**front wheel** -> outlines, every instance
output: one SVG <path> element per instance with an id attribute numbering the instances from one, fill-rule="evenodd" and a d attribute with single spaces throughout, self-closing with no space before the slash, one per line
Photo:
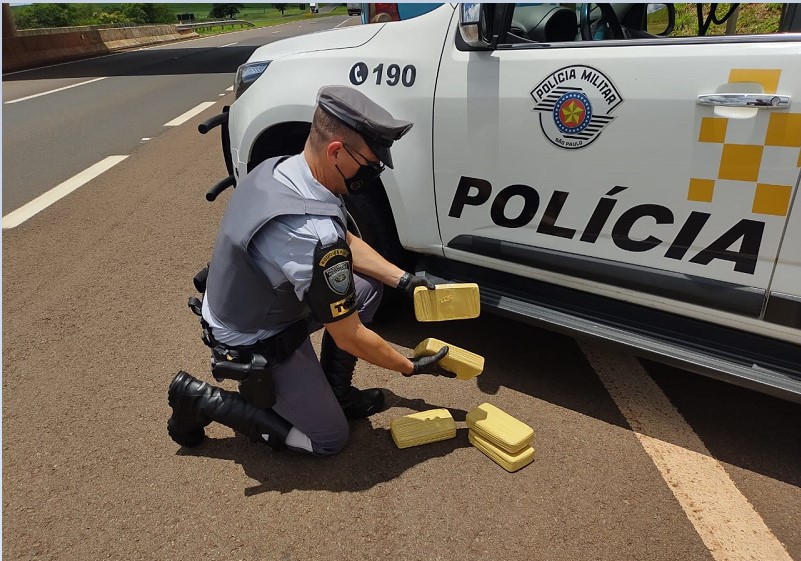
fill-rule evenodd
<path id="1" fill-rule="evenodd" d="M 360 237 L 387 260 L 405 270 L 409 270 L 414 264 L 414 254 L 404 249 L 400 242 L 389 202 L 382 185 L 377 185 L 356 195 L 349 195 L 345 197 L 346 207 L 350 215 L 349 226 L 351 233 Z"/>

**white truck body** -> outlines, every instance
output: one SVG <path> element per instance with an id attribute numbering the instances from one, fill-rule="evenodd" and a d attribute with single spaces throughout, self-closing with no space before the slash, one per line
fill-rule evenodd
<path id="1" fill-rule="evenodd" d="M 270 64 L 230 107 L 226 134 L 235 182 L 267 156 L 263 142 L 277 128 L 310 123 L 319 87 L 340 83 L 358 88 L 397 117 L 414 122 L 414 128 L 392 147 L 395 169 L 386 169 L 381 180 L 402 248 L 440 264 L 466 266 L 458 275 L 431 274 L 436 278 L 471 280 L 469 271 L 481 271 L 483 304 L 497 312 L 575 333 L 598 336 L 630 346 L 648 356 L 791 399 L 801 400 L 801 273 L 801 204 L 797 196 L 801 161 L 801 34 L 682 40 L 661 38 L 582 42 L 575 41 L 470 51 L 460 39 L 458 5 L 447 4 L 409 21 L 344 28 L 276 42 L 256 50 L 248 62 Z M 673 331 L 648 341 L 649 329 L 628 321 L 605 320 L 526 298 L 543 287 L 557 287 L 569 294 L 589 295 L 614 317 L 647 311 L 657 323 L 678 321 Z M 781 109 L 699 105 L 699 96 L 729 93 L 787 96 L 789 104 Z M 509 280 L 532 283 L 529 289 L 505 290 Z M 696 340 L 705 327 L 716 334 L 714 343 Z"/>

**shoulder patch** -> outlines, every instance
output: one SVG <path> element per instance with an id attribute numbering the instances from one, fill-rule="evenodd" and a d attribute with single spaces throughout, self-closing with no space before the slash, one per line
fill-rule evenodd
<path id="1" fill-rule="evenodd" d="M 328 323 L 342 319 L 356 311 L 355 285 L 353 279 L 352 252 L 344 239 L 340 238 L 335 243 L 324 246 L 318 241 L 314 252 L 312 278 L 310 286 L 305 297 L 313 315 L 322 323 Z"/>
<path id="2" fill-rule="evenodd" d="M 350 268 L 351 264 L 350 261 L 341 261 L 324 270 L 324 276 L 327 284 L 332 291 L 340 295 L 346 294 L 350 290 L 352 276 Z M 324 265 L 321 260 L 322 267 Z"/>

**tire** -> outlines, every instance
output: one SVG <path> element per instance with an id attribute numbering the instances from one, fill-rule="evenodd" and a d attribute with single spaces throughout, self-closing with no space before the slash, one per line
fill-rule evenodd
<path id="1" fill-rule="evenodd" d="M 345 197 L 346 207 L 355 223 L 355 227 L 349 224 L 349 230 L 360 237 L 387 260 L 405 270 L 409 270 L 414 265 L 415 255 L 403 248 L 400 242 L 391 208 L 383 186 L 378 184 L 369 189 L 356 195 L 349 195 Z"/>
<path id="2" fill-rule="evenodd" d="M 395 223 L 383 185 L 374 185 L 373 187 L 357 195 L 349 195 L 344 198 L 349 215 L 349 229 L 351 233 L 360 237 L 387 260 L 406 271 L 413 271 L 417 255 L 404 249 L 399 240 Z M 388 321 L 392 321 L 403 314 L 409 303 L 403 291 L 385 287 L 381 304 L 373 321 L 378 324 Z M 355 224 L 350 224 L 350 218 Z"/>

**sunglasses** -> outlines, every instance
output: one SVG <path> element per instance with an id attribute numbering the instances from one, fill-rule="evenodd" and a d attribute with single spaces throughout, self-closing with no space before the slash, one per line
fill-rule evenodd
<path id="1" fill-rule="evenodd" d="M 365 165 L 369 167 L 379 173 L 385 171 L 385 165 L 378 161 L 371 161 L 357 150 L 351 147 L 351 149 L 363 159 L 365 163 L 363 164 L 355 157 L 348 147 L 348 146 L 343 143 L 343 147 L 354 160 L 361 165 Z"/>

